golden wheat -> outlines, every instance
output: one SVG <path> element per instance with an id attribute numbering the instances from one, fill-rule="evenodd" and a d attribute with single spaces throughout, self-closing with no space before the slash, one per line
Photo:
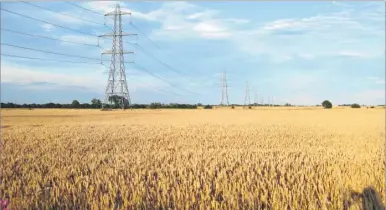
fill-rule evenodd
<path id="1" fill-rule="evenodd" d="M 383 109 L 338 109 L 326 110 L 318 108 L 310 109 L 259 108 L 255 110 L 225 109 L 201 110 L 135 110 L 104 112 L 97 110 L 2 110 L 2 130 L 1 179 L 0 192 L 2 197 L 10 195 L 12 209 L 34 208 L 43 209 L 51 207 L 63 208 L 96 209 L 119 208 L 140 209 L 168 208 L 181 209 L 344 209 L 344 204 L 351 209 L 362 209 L 366 205 L 375 205 L 375 202 L 364 202 L 375 198 L 377 192 L 384 199 L 384 162 L 385 115 Z"/>

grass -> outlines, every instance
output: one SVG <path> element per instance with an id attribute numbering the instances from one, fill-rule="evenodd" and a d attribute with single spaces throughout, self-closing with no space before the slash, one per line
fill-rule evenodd
<path id="1" fill-rule="evenodd" d="M 51 110 L 45 109 L 23 110 L 2 110 L 2 132 L 1 177 L 0 192 L 2 197 L 9 195 L 12 209 L 35 208 L 81 208 L 103 209 L 116 207 L 135 209 L 173 208 L 181 209 L 344 209 L 344 204 L 350 209 L 364 209 L 366 205 L 377 205 L 372 199 L 384 200 L 384 159 L 385 119 L 384 109 L 356 109 L 346 108 L 326 110 L 319 108 L 267 108 L 237 109 L 190 110 L 134 110 L 103 112 L 99 110 Z"/>

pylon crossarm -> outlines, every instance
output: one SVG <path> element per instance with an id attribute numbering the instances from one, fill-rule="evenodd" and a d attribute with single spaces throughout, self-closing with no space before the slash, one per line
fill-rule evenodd
<path id="1" fill-rule="evenodd" d="M 103 16 L 107 16 L 122 15 L 131 15 L 131 13 L 129 12 L 124 12 L 120 11 L 122 12 L 118 12 L 112 11 L 114 12 L 107 13 Z"/>
<path id="2" fill-rule="evenodd" d="M 109 51 L 102 52 L 102 56 L 104 54 L 134 54 L 134 52 L 128 51 L 122 51 L 116 52 L 112 52 L 112 50 L 107 50 Z"/>
<path id="3" fill-rule="evenodd" d="M 127 33 L 115 34 L 112 33 L 108 34 L 100 35 L 97 37 L 105 37 L 120 36 L 138 36 L 138 34 L 133 34 Z"/>

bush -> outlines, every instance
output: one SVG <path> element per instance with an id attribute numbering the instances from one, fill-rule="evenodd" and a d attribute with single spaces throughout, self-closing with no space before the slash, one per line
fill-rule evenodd
<path id="1" fill-rule="evenodd" d="M 332 103 L 330 101 L 326 100 L 322 102 L 322 106 L 326 109 L 328 109 L 332 108 Z"/>
<path id="2" fill-rule="evenodd" d="M 369 107 L 372 108 L 376 108 L 373 106 Z"/>
<path id="3" fill-rule="evenodd" d="M 360 108 L 362 107 L 358 104 L 353 104 L 352 103 L 351 108 Z"/>
<path id="4" fill-rule="evenodd" d="M 250 109 L 253 107 L 249 106 L 247 107 Z"/>
<path id="5" fill-rule="evenodd" d="M 207 109 L 212 109 L 213 107 L 209 105 L 206 105 L 202 108 Z"/>
<path id="6" fill-rule="evenodd" d="M 232 105 L 231 108 L 232 109 L 236 108 Z"/>

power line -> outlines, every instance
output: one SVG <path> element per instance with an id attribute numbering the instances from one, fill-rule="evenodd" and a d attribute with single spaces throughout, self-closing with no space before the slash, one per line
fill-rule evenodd
<path id="1" fill-rule="evenodd" d="M 51 62 L 60 62 L 71 63 L 75 63 L 92 64 L 96 64 L 105 66 L 106 67 L 110 67 L 105 65 L 102 63 L 101 65 L 100 61 L 99 63 L 86 62 L 70 61 L 56 60 L 40 58 L 32 57 L 22 56 L 6 54 L 0 54 L 7 57 L 10 57 L 21 58 L 26 59 L 37 60 Z M 125 62 L 123 63 L 129 64 L 133 64 L 133 62 Z M 107 62 L 109 60 L 102 60 Z"/>
<path id="2" fill-rule="evenodd" d="M 60 41 L 65 42 L 76 44 L 79 44 L 89 46 L 98 47 L 98 45 L 94 45 L 85 43 L 75 42 L 61 39 L 49 37 L 37 35 L 27 33 L 13 30 L 2 28 L 1 29 L 1 30 L 13 33 L 20 34 L 28 36 L 36 37 L 41 38 L 47 39 Z"/>
<path id="3" fill-rule="evenodd" d="M 144 34 L 146 33 L 144 33 L 136 26 L 130 21 L 131 22 L 125 21 L 123 21 L 129 23 L 131 25 L 141 34 L 150 42 L 156 47 L 161 50 L 161 48 L 153 41 Z M 64 2 L 70 4 L 77 7 L 88 11 L 99 15 L 105 16 L 105 15 L 99 12 L 97 12 L 93 10 L 88 9 L 77 4 L 72 3 L 68 2 Z"/>
<path id="4" fill-rule="evenodd" d="M 184 90 L 170 82 L 166 80 L 161 77 L 158 77 L 160 76 L 154 74 L 143 67 L 135 63 L 134 64 L 135 66 L 139 68 L 139 70 L 143 71 L 156 78 L 157 78 L 162 81 L 168 84 L 173 87 L 177 88 L 185 92 L 191 93 L 192 94 L 196 95 L 198 94 L 190 91 Z"/>
<path id="5" fill-rule="evenodd" d="M 177 70 L 171 66 L 162 61 L 158 59 L 153 55 L 146 51 L 137 44 L 136 46 L 135 44 L 123 41 L 125 43 L 127 43 L 133 45 L 146 54 L 151 57 L 158 62 L 171 70 L 180 74 L 185 74 L 180 71 Z M 130 21 L 131 22 L 124 21 L 131 25 L 141 34 L 150 42 L 159 49 L 161 50 L 161 48 L 153 41 L 149 38 L 136 26 Z M 86 8 L 73 3 L 68 2 L 64 2 L 67 3 L 85 10 L 104 16 L 104 14 Z M 103 38 L 105 38 L 104 36 Z"/>
<path id="6" fill-rule="evenodd" d="M 85 64 L 90 64 L 101 65 L 100 63 L 84 62 L 71 61 L 59 60 L 46 59 L 40 58 L 30 57 L 14 55 L 6 54 L 0 54 L 1 56 L 17 58 L 28 59 L 33 60 L 37 60 L 51 62 L 59 62 L 68 63 Z M 153 87 L 151 87 L 157 91 L 169 92 L 171 94 L 181 96 L 183 95 L 176 93 L 162 89 Z M 104 66 L 106 66 L 105 64 Z M 139 81 L 138 79 L 137 81 Z"/>
<path id="7" fill-rule="evenodd" d="M 6 9 L 0 8 L 0 10 L 16 15 L 26 18 L 41 22 L 69 30 L 79 33 L 91 36 L 98 37 L 98 36 L 93 34 L 66 27 L 61 25 L 56 24 L 35 18 L 25 15 L 12 11 Z M 171 70 L 180 74 L 184 74 L 167 64 L 157 58 L 142 47 L 141 48 L 138 44 L 134 44 L 129 42 L 123 42 L 129 44 L 130 44 L 136 47 L 145 54 L 152 58 L 164 66 Z M 8 46 L 37 51 L 65 56 L 82 58 L 94 60 L 100 60 L 98 59 L 90 58 L 78 56 L 59 53 L 54 52 L 50 51 L 46 51 L 35 49 L 18 46 L 6 44 L 2 43 L 2 45 L 6 45 Z M 162 78 L 155 75 L 148 71 L 143 68 L 142 69 L 142 70 L 148 73 L 157 78 L 162 80 L 170 85 L 179 88 L 173 84 L 168 82 Z M 68 2 L 64 2 L 75 6 L 89 11 L 104 16 L 104 14 L 90 10 L 81 6 Z M 33 36 L 37 37 L 50 39 L 55 40 L 66 41 L 64 40 L 56 39 L 48 37 L 33 35 Z M 12 31 L 13 32 L 22 34 L 27 35 L 27 33 Z M 137 30 L 138 31 L 142 33 L 139 29 L 132 24 Z M 106 37 L 101 37 L 110 40 L 112 40 Z M 195 94 L 198 94 L 189 91 L 185 91 Z M 65 42 L 69 42 L 71 41 L 67 41 Z M 82 43 L 78 43 L 76 44 L 80 44 Z"/>
<path id="8" fill-rule="evenodd" d="M 149 38 L 140 30 L 139 29 L 139 28 L 135 26 L 132 22 L 129 22 L 130 26 L 131 25 L 141 34 L 150 42 L 156 47 L 160 50 L 162 50 L 156 43 Z"/>
<path id="9" fill-rule="evenodd" d="M 186 74 L 176 69 L 162 61 L 157 58 L 153 55 L 147 51 L 142 47 L 139 45 L 133 45 L 136 47 L 145 54 L 149 56 L 164 66 L 173 71 L 179 74 L 184 75 Z"/>
<path id="10" fill-rule="evenodd" d="M 69 4 L 82 9 L 86 10 L 90 12 L 104 16 L 104 14 L 102 13 L 97 12 L 86 8 L 78 5 L 79 4 L 76 4 L 68 2 L 63 2 Z"/>
<path id="11" fill-rule="evenodd" d="M 1 8 L 1 10 L 17 15 L 30 19 L 48 24 L 62 28 L 76 32 L 91 36 L 98 37 L 96 35 L 81 31 L 63 26 L 52 23 L 42 20 L 38 19 L 28 16 L 18 13 L 4 9 Z M 138 45 L 128 42 L 123 42 L 129 44 L 130 44 L 136 47 L 141 51 L 158 62 L 166 67 L 171 70 L 180 74 L 184 74 L 183 73 L 175 69 L 174 68 L 158 59 L 153 55 L 148 52 Z M 106 37 L 102 37 L 102 38 L 112 40 Z"/>
<path id="12" fill-rule="evenodd" d="M 84 62 L 71 61 L 55 60 L 46 59 L 31 57 L 22 56 L 14 55 L 4 54 L 0 54 L 3 56 L 10 57 L 21 58 L 25 59 L 38 60 L 52 62 L 58 62 L 71 63 L 75 63 L 92 64 L 96 64 L 100 65 L 100 63 Z"/>
<path id="13" fill-rule="evenodd" d="M 93 21 L 89 20 L 74 16 L 64 13 L 58 12 L 54 10 L 47 8 L 37 5 L 27 2 L 23 1 L 21 1 L 22 3 L 30 5 L 41 9 L 46 10 L 51 12 L 60 14 L 66 16 L 73 18 L 78 19 L 83 21 L 92 23 L 105 26 L 105 24 L 100 23 Z"/>
<path id="14" fill-rule="evenodd" d="M 38 19 L 28 16 L 18 13 L 5 9 L 1 8 L 0 10 L 4 11 L 17 15 L 30 19 L 41 22 L 52 25 L 58 27 L 62 28 L 76 32 L 91 36 L 93 36 L 97 37 L 96 35 L 89 33 L 81 31 L 74 29 L 59 25 L 42 20 Z"/>
<path id="15" fill-rule="evenodd" d="M 91 36 L 98 37 L 97 35 L 85 32 L 70 28 L 60 25 L 49 22 L 42 20 L 38 19 L 28 16 L 18 13 L 9 10 L 3 9 L 1 7 L 0 11 L 1 10 L 17 15 L 18 15 L 22 17 L 30 19 L 41 22 L 52 25 L 58 27 L 73 31 L 79 33 Z M 100 37 L 102 38 L 111 40 L 113 40 L 106 37 Z M 135 44 L 128 42 L 123 42 L 125 43 L 132 44 L 130 45 L 135 45 Z"/>
<path id="16" fill-rule="evenodd" d="M 0 9 L 1 10 L 17 15 L 18 15 L 25 18 L 31 19 L 36 21 L 41 22 L 52 25 L 58 27 L 62 28 L 79 33 L 91 36 L 98 37 L 97 35 L 89 33 L 74 29 L 70 28 L 60 25 L 49 22 L 42 20 L 38 19 L 28 16 L 18 13 L 4 9 Z M 102 38 L 112 40 L 106 37 L 100 37 Z M 133 44 L 129 42 L 128 42 L 124 42 L 126 43 Z"/>
<path id="17" fill-rule="evenodd" d="M 25 47 L 19 46 L 3 43 L 0 44 L 3 45 L 17 48 L 30 50 L 35 51 L 46 53 L 53 54 L 61 55 L 63 56 L 74 57 L 86 59 L 93 60 L 101 60 L 99 59 L 86 57 L 74 55 L 65 54 L 56 52 L 42 50 L 36 49 Z"/>

